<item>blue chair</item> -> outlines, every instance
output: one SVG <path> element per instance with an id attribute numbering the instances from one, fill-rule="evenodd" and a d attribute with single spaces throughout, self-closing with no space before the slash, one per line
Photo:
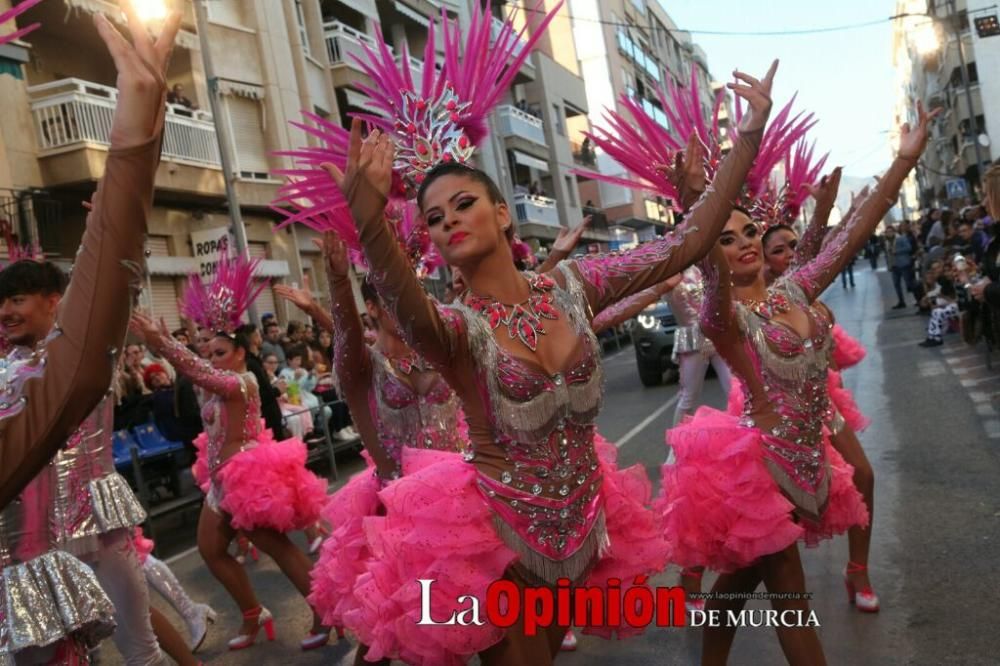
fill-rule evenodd
<path id="1" fill-rule="evenodd" d="M 113 458 L 116 469 L 120 472 L 128 469 L 132 465 L 131 450 L 137 447 L 136 441 L 132 435 L 128 430 L 120 430 L 113 433 L 112 444 L 112 450 Z"/>
<path id="2" fill-rule="evenodd" d="M 145 458 L 173 453 L 184 449 L 183 443 L 167 440 L 160 432 L 153 423 L 148 423 L 134 428 L 135 437 L 138 443 L 139 454 L 141 458 Z"/>

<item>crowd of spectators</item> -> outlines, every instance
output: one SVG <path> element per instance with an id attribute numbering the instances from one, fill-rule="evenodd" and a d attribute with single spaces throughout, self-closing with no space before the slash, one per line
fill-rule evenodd
<path id="1" fill-rule="evenodd" d="M 277 439 L 294 435 L 308 442 L 322 438 L 321 419 L 327 423 L 331 437 L 338 442 L 357 438 L 348 410 L 338 397 L 332 361 L 333 339 L 329 333 L 306 323 L 293 321 L 283 329 L 272 315 L 265 315 L 262 321 L 264 335 L 254 324 L 247 324 L 240 331 L 250 341 L 246 368 L 255 376 L 261 395 L 262 417 Z M 117 372 L 114 387 L 116 401 L 114 426 L 116 430 L 136 427 L 152 421 L 168 440 L 182 442 L 193 452 L 193 442 L 203 428 L 196 392 L 190 380 L 176 372 L 169 362 L 155 356 L 141 344 L 132 343 L 127 345 Z M 175 339 L 203 358 L 208 358 L 208 346 L 214 334 L 206 329 L 198 329 L 189 324 L 172 332 Z"/>

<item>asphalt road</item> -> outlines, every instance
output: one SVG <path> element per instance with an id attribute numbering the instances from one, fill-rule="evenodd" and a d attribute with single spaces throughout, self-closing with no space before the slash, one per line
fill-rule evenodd
<path id="1" fill-rule="evenodd" d="M 989 370 L 982 349 L 968 349 L 953 334 L 942 349 L 919 349 L 925 320 L 909 311 L 888 311 L 894 301 L 885 269 L 876 272 L 856 269 L 857 288 L 845 291 L 836 283 L 824 297 L 842 325 L 868 347 L 868 358 L 843 378 L 874 423 L 860 438 L 876 472 L 876 502 L 871 566 L 873 583 L 882 600 L 882 613 L 864 616 L 847 604 L 841 578 L 847 555 L 844 537 L 802 553 L 824 649 L 830 664 L 1000 664 L 1000 593 L 996 571 L 1000 528 L 1000 416 L 991 395 L 1000 388 L 1000 370 Z M 278 641 L 238 653 L 225 652 L 225 641 L 238 627 L 238 611 L 205 569 L 196 551 L 171 559 L 172 567 L 194 597 L 212 604 L 221 615 L 199 656 L 216 664 L 352 664 L 354 648 L 346 641 L 307 654 L 296 645 L 309 626 L 308 608 L 269 559 L 248 565 L 256 591 L 277 618 Z M 606 357 L 606 397 L 599 423 L 603 436 L 620 445 L 620 465 L 641 464 L 658 484 L 660 466 L 665 458 L 664 432 L 672 416 L 676 384 L 644 389 L 638 379 L 631 347 Z M 643 636 L 622 642 L 581 637 L 578 652 L 561 654 L 558 662 L 570 666 L 617 664 L 696 664 L 700 654 L 699 629 L 650 629 Z M 730 663 L 752 665 L 784 663 L 773 628 L 743 628 L 738 634 Z M 720 408 L 725 402 L 716 380 L 708 380 L 703 401 Z M 669 569 L 654 582 L 675 585 L 677 572 Z M 109 642 L 102 663 L 121 663 Z M 361 468 L 357 459 L 345 461 L 341 473 Z"/>

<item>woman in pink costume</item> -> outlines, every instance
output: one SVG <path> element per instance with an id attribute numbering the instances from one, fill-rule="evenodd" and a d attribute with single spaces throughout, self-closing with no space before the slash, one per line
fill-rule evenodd
<path id="1" fill-rule="evenodd" d="M 872 588 L 867 574 L 873 514 L 874 476 L 872 467 L 856 435 L 871 423 L 858 407 L 850 391 L 842 385 L 840 371 L 857 364 L 865 355 L 865 347 L 835 323 L 831 332 L 833 340 L 828 378 L 828 388 L 833 412 L 828 424 L 831 444 L 854 469 L 854 483 L 863 496 L 869 515 L 869 523 L 865 526 L 852 526 L 848 531 L 849 553 L 850 558 L 845 571 L 845 584 L 850 602 L 863 612 L 878 612 L 879 598 Z M 769 227 L 762 236 L 766 278 L 771 282 L 815 257 L 820 250 L 824 238 L 835 238 L 838 230 L 827 233 L 826 225 L 838 190 L 841 171 L 837 169 L 810 190 L 816 201 L 813 217 L 801 240 L 790 225 L 782 222 Z M 843 219 L 851 220 L 856 204 L 852 200 L 852 206 Z M 817 306 L 827 307 L 817 300 Z"/>
<path id="2" fill-rule="evenodd" d="M 805 593 L 805 583 L 796 542 L 802 538 L 808 545 L 854 526 L 867 524 L 867 511 L 852 479 L 853 470 L 830 444 L 825 427 L 831 413 L 826 379 L 833 326 L 825 308 L 814 306 L 815 299 L 837 275 L 845 262 L 859 251 L 897 196 L 899 187 L 927 143 L 929 116 L 919 107 L 920 126 L 914 130 L 903 126 L 898 156 L 873 193 L 816 258 L 767 287 L 762 273 L 763 255 L 759 226 L 745 211 L 734 211 L 705 268 L 707 287 L 701 325 L 737 376 L 746 397 L 741 418 L 704 407 L 689 421 L 667 433 L 677 463 L 663 466 L 663 512 L 666 535 L 672 546 L 672 560 L 684 566 L 703 565 L 722 572 L 712 591 L 719 593 L 751 593 L 762 580 L 770 592 Z M 821 644 L 812 627 L 777 629 L 786 658 L 794 664 L 825 664 Z M 703 663 L 726 663 L 736 627 L 707 628 L 703 637 Z M 776 610 L 809 611 L 805 600 L 773 600 Z M 710 610 L 739 610 L 745 602 L 714 600 L 707 604 Z"/>
<path id="3" fill-rule="evenodd" d="M 378 337 L 371 348 L 365 343 L 363 327 L 355 304 L 346 245 L 332 231 L 327 233 L 323 243 L 333 303 L 332 317 L 306 291 L 283 286 L 277 292 L 295 304 L 333 335 L 335 372 L 366 451 L 367 468 L 331 497 L 322 514 L 334 530 L 323 544 L 319 560 L 313 569 L 310 601 L 326 625 L 342 627 L 353 614 L 357 614 L 361 598 L 354 593 L 359 577 L 365 572 L 372 556 L 365 536 L 364 519 L 383 511 L 377 493 L 389 481 L 400 477 L 403 447 L 459 452 L 469 448 L 467 430 L 457 397 L 447 383 L 401 339 L 396 323 L 385 313 L 373 288 L 363 283 L 362 296 Z M 357 653 L 357 662 L 362 664 L 368 650 L 363 642 Z"/>
<path id="4" fill-rule="evenodd" d="M 304 597 L 309 593 L 309 572 L 313 563 L 285 534 L 315 525 L 326 497 L 326 483 L 305 469 L 306 447 L 299 439 L 276 441 L 262 423 L 257 382 L 246 366 L 247 340 L 233 332 L 240 326 L 240 319 L 260 288 L 252 288 L 256 261 L 229 258 L 222 253 L 214 281 L 207 287 L 192 275 L 184 297 L 185 315 L 215 333 L 210 345 L 210 363 L 199 358 L 144 315 L 133 316 L 132 330 L 156 353 L 167 359 L 180 373 L 186 375 L 201 389 L 204 432 L 197 440 L 196 480 L 208 491 L 198 527 L 198 547 L 207 565 L 240 607 L 244 619 L 239 635 L 228 642 L 231 651 L 252 646 L 261 628 L 274 640 L 273 615 L 259 603 L 244 569 L 226 550 L 240 529 L 258 546 L 270 555 Z M 308 647 L 315 646 L 317 634 L 328 633 L 317 616 L 308 639 Z"/>
<path id="5" fill-rule="evenodd" d="M 694 209 L 688 227 L 623 254 L 591 256 L 563 263 L 545 274 L 519 273 L 514 266 L 510 240 L 514 232 L 509 209 L 489 176 L 464 164 L 468 143 L 459 112 L 439 130 L 453 139 L 439 147 L 448 159 L 421 160 L 421 144 L 390 118 L 373 118 L 377 128 L 362 145 L 359 122 L 353 126 L 346 175 L 331 165 L 330 170 L 349 202 L 376 288 L 417 351 L 434 363 L 459 395 L 469 423 L 472 450 L 465 454 L 403 449 L 403 477 L 379 492 L 387 516 L 367 519 L 366 528 L 376 554 L 358 591 L 364 591 L 364 614 L 357 629 L 370 648 L 369 657 L 397 654 L 408 663 L 459 664 L 478 651 L 485 663 L 549 664 L 566 630 L 556 626 L 527 637 L 522 626 L 428 627 L 415 624 L 420 611 L 418 578 L 438 579 L 431 606 L 434 617 L 448 617 L 456 608 L 456 596 L 470 594 L 483 600 L 488 584 L 503 577 L 522 587 L 532 583 L 554 586 L 558 578 L 604 587 L 612 576 L 629 582 L 663 568 L 666 544 L 646 504 L 651 486 L 640 468 L 614 472 L 599 453 L 594 443 L 594 420 L 600 408 L 602 374 L 599 349 L 590 326 L 592 318 L 616 302 L 658 284 L 697 260 L 714 243 L 755 155 L 771 103 L 763 86 L 754 81 L 734 89 L 752 100 L 754 109 L 714 182 L 714 188 Z M 417 200 L 435 245 L 447 263 L 459 267 L 469 289 L 460 302 L 440 307 L 425 294 L 383 218 L 395 155 L 419 186 Z M 608 627 L 590 627 L 598 634 L 611 635 Z"/>

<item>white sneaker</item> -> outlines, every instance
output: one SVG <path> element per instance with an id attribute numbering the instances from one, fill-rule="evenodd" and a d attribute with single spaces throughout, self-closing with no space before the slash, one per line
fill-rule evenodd
<path id="1" fill-rule="evenodd" d="M 335 441 L 345 441 L 347 438 L 342 429 L 331 433 L 331 439 Z"/>
<path id="2" fill-rule="evenodd" d="M 562 641 L 561 646 L 561 651 L 576 651 L 578 643 L 576 636 L 572 630 L 567 630 Z"/>
<path id="3" fill-rule="evenodd" d="M 350 425 L 345 427 L 342 431 L 346 434 L 348 438 L 359 438 L 359 433 Z"/>

